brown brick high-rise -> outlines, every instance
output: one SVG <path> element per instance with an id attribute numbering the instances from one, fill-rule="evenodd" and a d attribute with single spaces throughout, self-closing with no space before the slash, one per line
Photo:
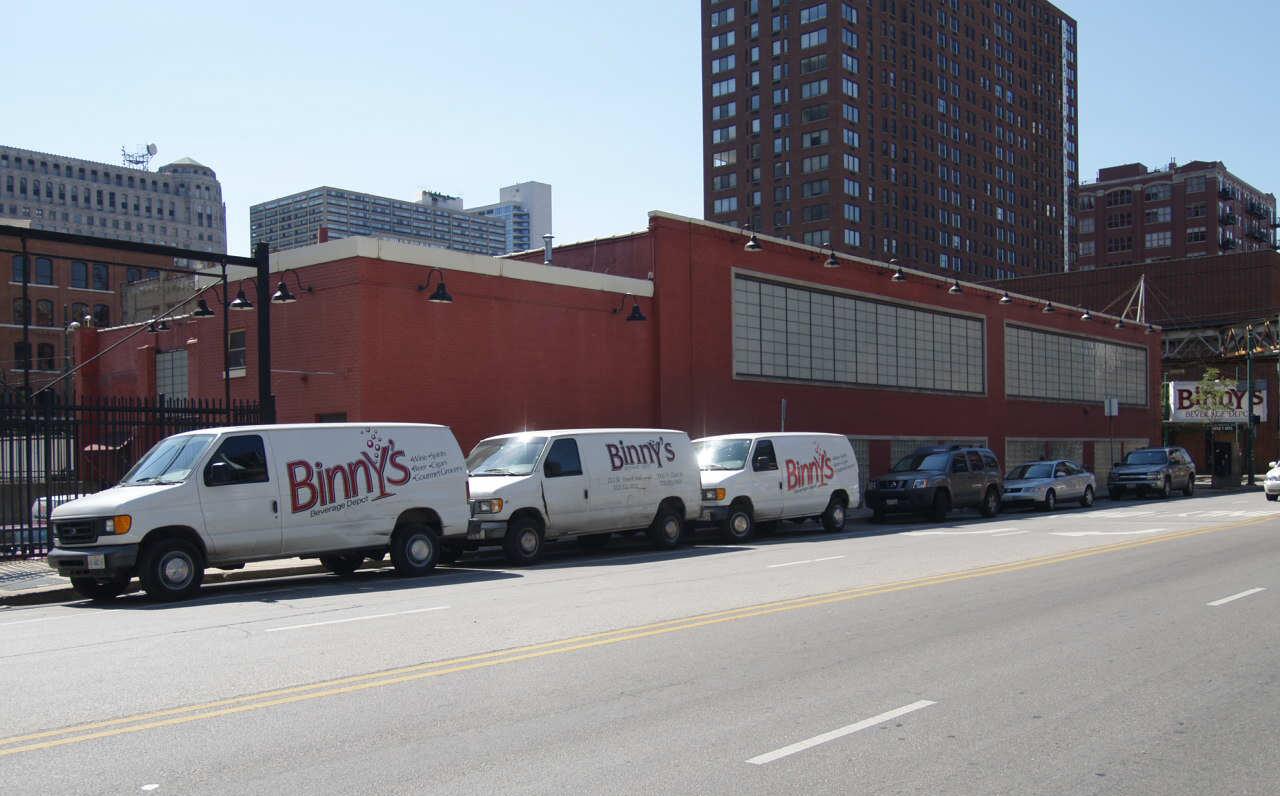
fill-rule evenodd
<path id="1" fill-rule="evenodd" d="M 704 211 L 707 220 L 744 226 L 814 245 L 982 279 L 1064 270 L 1073 242 L 1071 216 L 1077 173 L 1076 22 L 1044 0 L 882 0 L 875 2 L 756 0 L 702 0 Z"/>

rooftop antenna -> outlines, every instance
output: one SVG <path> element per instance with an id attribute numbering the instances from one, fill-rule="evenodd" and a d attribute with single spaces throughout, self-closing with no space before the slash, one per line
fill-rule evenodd
<path id="1" fill-rule="evenodd" d="M 149 143 L 143 150 L 136 152 L 129 152 L 123 146 L 121 150 L 122 162 L 124 166 L 139 168 L 145 171 L 149 169 L 149 164 L 151 160 L 156 154 L 158 150 L 154 143 Z"/>

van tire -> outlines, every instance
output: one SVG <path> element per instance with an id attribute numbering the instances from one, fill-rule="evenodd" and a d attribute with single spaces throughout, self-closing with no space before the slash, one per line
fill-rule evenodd
<path id="1" fill-rule="evenodd" d="M 655 549 L 664 550 L 674 549 L 680 544 L 683 534 L 684 518 L 681 511 L 672 503 L 664 502 L 659 508 L 652 522 L 647 530 L 647 534 Z"/>
<path id="2" fill-rule="evenodd" d="M 577 544 L 585 550 L 600 550 L 608 546 L 611 539 L 612 534 L 608 533 L 602 533 L 598 534 L 589 534 L 576 537 Z"/>
<path id="3" fill-rule="evenodd" d="M 823 529 L 831 534 L 843 530 L 847 517 L 847 508 L 844 501 L 838 497 L 833 496 L 820 518 Z"/>
<path id="4" fill-rule="evenodd" d="M 544 534 L 541 523 L 526 514 L 510 520 L 503 541 L 503 552 L 508 562 L 518 565 L 531 564 L 540 557 L 543 548 Z"/>
<path id="5" fill-rule="evenodd" d="M 989 487 L 984 494 L 983 500 L 979 507 L 979 511 L 983 517 L 993 517 L 999 514 L 1001 506 L 1000 498 L 998 493 L 994 487 Z"/>
<path id="6" fill-rule="evenodd" d="M 424 575 L 434 568 L 438 560 L 440 545 L 434 529 L 427 525 L 418 523 L 409 523 L 396 528 L 391 537 L 389 552 L 393 566 L 398 575 L 407 577 Z"/>
<path id="7" fill-rule="evenodd" d="M 730 506 L 729 515 L 719 523 L 720 534 L 725 541 L 734 542 L 742 542 L 747 541 L 754 537 L 757 529 L 755 524 L 752 510 L 749 504 L 745 502 L 736 502 Z"/>
<path id="8" fill-rule="evenodd" d="M 189 598 L 199 591 L 203 580 L 205 563 L 202 553 L 193 543 L 178 537 L 169 537 L 160 539 L 144 547 L 138 565 L 138 575 L 144 591 L 150 599 L 158 601 L 174 601 Z"/>
<path id="9" fill-rule="evenodd" d="M 94 602 L 107 602 L 113 600 L 127 590 L 131 579 L 129 575 L 125 574 L 106 579 L 100 579 L 92 577 L 74 577 L 70 579 L 72 588 L 80 595 Z"/>
<path id="10" fill-rule="evenodd" d="M 320 556 L 319 561 L 324 568 L 339 577 L 343 578 L 352 576 L 364 561 L 365 557 L 362 553 L 338 553 Z"/>

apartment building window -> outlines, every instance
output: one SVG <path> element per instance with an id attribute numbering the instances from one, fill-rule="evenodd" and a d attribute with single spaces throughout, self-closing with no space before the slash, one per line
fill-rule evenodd
<path id="1" fill-rule="evenodd" d="M 1092 217 L 1085 217 L 1080 220 L 1080 228 L 1079 230 L 1081 234 L 1091 234 L 1095 232 L 1095 219 Z"/>
<path id="2" fill-rule="evenodd" d="M 802 34 L 800 38 L 800 46 L 802 50 L 823 45 L 828 41 L 827 28 L 821 28 Z"/>
<path id="3" fill-rule="evenodd" d="M 731 71 L 735 68 L 735 55 L 729 54 L 722 57 L 711 60 L 711 73 L 714 74 Z"/>
<path id="4" fill-rule="evenodd" d="M 824 179 L 813 180 L 802 183 L 801 188 L 801 194 L 803 198 L 808 198 L 826 195 L 830 192 L 830 180 Z M 821 217 L 825 218 L 825 208 Z M 812 219 L 806 218 L 806 220 L 814 220 Z"/>
<path id="5" fill-rule="evenodd" d="M 1079 206 L 1081 210 L 1087 210 L 1095 208 L 1095 197 L 1092 195 L 1081 195 L 1079 198 Z"/>
<path id="6" fill-rule="evenodd" d="M 1188 194 L 1205 192 L 1206 184 L 1206 180 L 1204 175 L 1188 177 L 1185 183 L 1185 192 Z"/>
<path id="7" fill-rule="evenodd" d="M 1145 188 L 1144 195 L 1144 201 L 1149 202 L 1168 201 L 1172 195 L 1172 188 L 1171 184 L 1165 183 L 1164 184 L 1152 185 Z"/>
<path id="8" fill-rule="evenodd" d="M 715 51 L 729 47 L 732 47 L 735 43 L 735 32 L 731 30 L 712 37 L 711 42 L 711 50 Z"/>
<path id="9" fill-rule="evenodd" d="M 713 121 L 717 121 L 730 118 L 736 115 L 736 102 L 729 102 L 713 106 L 711 116 Z"/>
<path id="10" fill-rule="evenodd" d="M 729 78 L 724 80 L 718 81 L 712 83 L 712 97 L 719 97 L 729 94 L 734 93 L 736 89 L 736 78 Z"/>
<path id="11" fill-rule="evenodd" d="M 807 245 L 825 247 L 830 245 L 830 234 L 829 230 L 811 230 L 803 233 L 802 238 L 803 242 Z"/>
<path id="12" fill-rule="evenodd" d="M 801 135 L 802 144 L 802 148 L 811 148 L 821 146 L 829 145 L 829 130 L 823 129 L 804 133 Z"/>
<path id="13" fill-rule="evenodd" d="M 109 266 L 104 263 L 94 262 L 92 268 L 92 289 L 105 291 L 110 289 L 109 270 Z"/>
<path id="14" fill-rule="evenodd" d="M 1132 204 L 1132 191 L 1128 189 L 1121 189 L 1109 192 L 1105 196 L 1105 206 L 1110 207 Z"/>
<path id="15" fill-rule="evenodd" d="M 1148 224 L 1159 223 L 1169 223 L 1171 220 L 1171 214 L 1172 208 L 1168 206 L 1148 209 L 1144 211 L 1144 222 Z"/>
<path id="16" fill-rule="evenodd" d="M 234 372 L 238 370 L 240 375 L 244 374 L 246 367 L 246 332 L 242 330 L 235 330 L 228 333 L 228 343 L 227 358 L 228 368 Z"/>
<path id="17" fill-rule="evenodd" d="M 1207 240 L 1207 227 L 1193 227 L 1186 230 L 1186 243 L 1201 243 Z"/>
<path id="18" fill-rule="evenodd" d="M 37 345 L 37 358 L 36 369 L 47 371 L 57 371 L 56 362 L 55 346 L 51 343 L 41 343 Z"/>
<path id="19" fill-rule="evenodd" d="M 723 214 L 736 211 L 738 208 L 738 202 L 737 197 L 728 197 L 714 200 L 713 205 L 713 212 L 716 214 Z"/>
<path id="20" fill-rule="evenodd" d="M 1144 243 L 1146 248 L 1150 249 L 1159 248 L 1169 248 L 1172 244 L 1172 231 L 1162 231 L 1158 232 L 1146 233 Z"/>
<path id="21" fill-rule="evenodd" d="M 1132 236 L 1127 236 L 1123 237 L 1107 238 L 1107 252 L 1112 253 L 1132 250 Z"/>
<path id="22" fill-rule="evenodd" d="M 1187 205 L 1186 210 L 1187 218 L 1201 218 L 1206 217 L 1207 211 L 1207 207 L 1205 203 L 1198 203 L 1191 205 Z"/>
<path id="23" fill-rule="evenodd" d="M 807 123 L 813 122 L 825 119 L 829 117 L 829 109 L 827 105 L 813 105 L 802 110 L 801 115 L 802 122 Z"/>
<path id="24" fill-rule="evenodd" d="M 713 129 L 712 134 L 712 143 L 717 144 L 727 143 L 736 139 L 736 125 L 729 125 L 724 127 Z"/>
<path id="25" fill-rule="evenodd" d="M 1118 397 L 1123 405 L 1148 406 L 1147 351 L 1143 348 L 1006 325 L 1005 332 L 1006 393 L 1012 398 L 1029 398 L 1062 401 L 1100 402 L 1104 397 Z"/>
<path id="26" fill-rule="evenodd" d="M 800 9 L 800 23 L 803 25 L 819 21 L 826 18 L 827 14 L 827 6 L 825 2 Z"/>
<path id="27" fill-rule="evenodd" d="M 51 327 L 55 326 L 54 317 L 54 306 L 52 300 L 42 299 L 36 302 L 36 311 L 33 324 L 37 326 L 47 327 Z"/>
<path id="28" fill-rule="evenodd" d="M 790 225 L 791 221 L 791 212 L 788 208 L 784 210 L 775 210 L 773 217 L 773 223 L 776 228 L 782 228 Z"/>
<path id="29" fill-rule="evenodd" d="M 188 395 L 188 352 L 184 349 L 156 353 L 156 389 L 157 395 L 162 395 L 167 398 L 186 399 Z"/>
<path id="30" fill-rule="evenodd" d="M 1094 256 L 1096 250 L 1095 245 L 1095 241 L 1089 240 L 1091 241 L 1082 241 L 1078 244 L 1079 250 L 1079 256 L 1086 257 Z"/>
<path id="31" fill-rule="evenodd" d="M 722 10 L 714 12 L 710 15 L 710 26 L 714 28 L 726 24 L 733 22 L 735 17 L 735 10 L 732 6 Z"/>
<path id="32" fill-rule="evenodd" d="M 845 229 L 843 233 L 843 238 L 845 245 L 853 247 L 859 247 L 861 244 L 860 232 L 852 229 Z"/>
<path id="33" fill-rule="evenodd" d="M 802 159 L 802 173 L 808 174 L 825 171 L 829 168 L 829 155 L 823 155 L 811 156 Z"/>
<path id="34" fill-rule="evenodd" d="M 803 83 L 801 86 L 801 99 L 810 99 L 828 94 L 829 84 L 827 78 Z"/>
<path id="35" fill-rule="evenodd" d="M 728 173 L 713 177 L 713 189 L 717 191 L 729 190 L 737 186 L 737 173 Z"/>
<path id="36" fill-rule="evenodd" d="M 807 75 L 826 69 L 828 62 L 828 57 L 826 53 L 822 53 L 801 59 L 800 64 L 800 75 Z"/>
<path id="37" fill-rule="evenodd" d="M 1106 221 L 1106 228 L 1113 229 L 1132 226 L 1132 213 L 1128 212 L 1112 213 L 1107 216 Z"/>
<path id="38" fill-rule="evenodd" d="M 983 321 L 889 303 L 738 276 L 734 286 L 734 374 L 742 376 L 980 394 L 985 390 Z M 855 230 L 846 230 L 844 242 L 855 246 L 861 244 Z"/>
<path id="39" fill-rule="evenodd" d="M 24 370 L 31 367 L 31 347 L 29 343 L 18 342 L 14 344 L 14 368 Z"/>
<path id="40" fill-rule="evenodd" d="M 70 314 L 70 319 L 84 324 L 86 320 L 90 315 L 90 310 L 88 304 L 78 302 L 71 305 Z"/>
<path id="41" fill-rule="evenodd" d="M 737 159 L 737 154 L 736 150 L 728 150 L 714 153 L 712 154 L 712 165 L 716 168 L 732 165 L 736 163 Z"/>

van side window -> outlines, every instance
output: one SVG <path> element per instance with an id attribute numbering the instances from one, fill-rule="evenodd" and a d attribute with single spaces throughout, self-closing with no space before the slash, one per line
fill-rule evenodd
<path id="1" fill-rule="evenodd" d="M 569 476 L 578 476 L 583 475 L 580 460 L 578 446 L 574 439 L 565 438 L 554 441 L 547 455 L 544 465 L 544 475 L 551 478 Z"/>
<path id="2" fill-rule="evenodd" d="M 986 469 L 989 470 L 998 471 L 999 467 L 998 462 L 993 453 L 983 451 L 981 454 L 982 459 Z"/>
<path id="3" fill-rule="evenodd" d="M 778 468 L 773 444 L 771 440 L 759 440 L 756 444 L 755 451 L 752 460 L 752 469 L 757 472 L 766 471 L 772 471 Z"/>
<path id="4" fill-rule="evenodd" d="M 269 482 L 269 478 L 264 445 L 261 437 L 257 435 L 233 436 L 223 441 L 206 466 L 204 473 L 205 486 L 221 486 L 226 485 Z"/>

